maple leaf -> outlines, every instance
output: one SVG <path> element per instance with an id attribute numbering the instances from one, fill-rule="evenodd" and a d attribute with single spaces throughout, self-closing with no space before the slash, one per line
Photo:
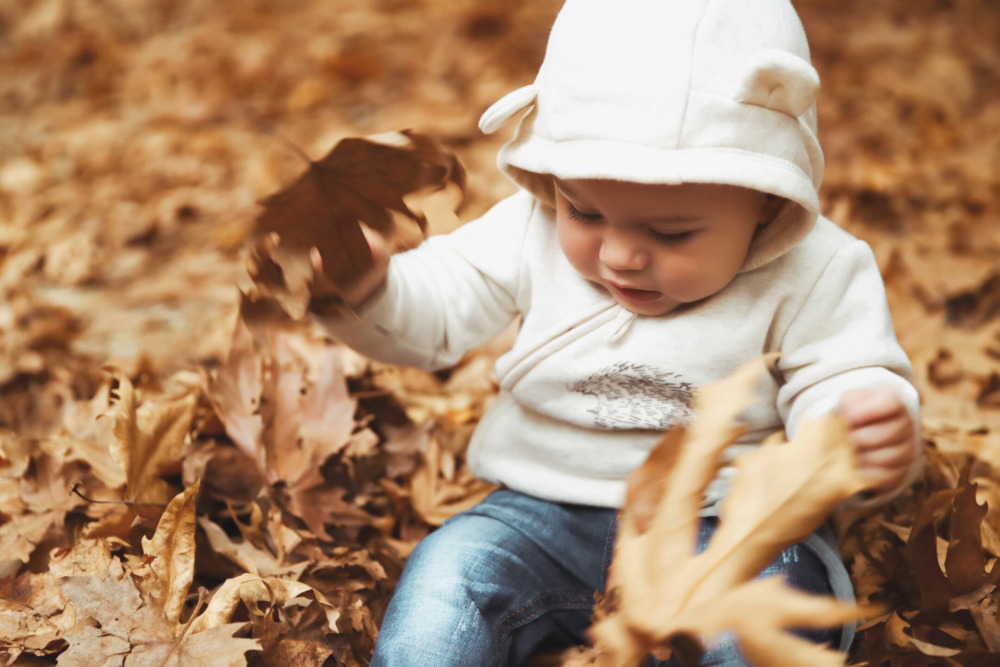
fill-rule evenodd
<path id="1" fill-rule="evenodd" d="M 263 202 L 264 210 L 257 220 L 256 228 L 260 237 L 250 269 L 259 287 L 279 300 L 284 308 L 296 319 L 304 313 L 309 284 L 315 282 L 308 252 L 315 246 L 323 258 L 323 271 L 329 287 L 345 284 L 372 266 L 371 252 L 360 225 L 361 221 L 389 238 L 398 230 L 395 213 L 414 222 L 423 234 L 427 223 L 425 215 L 406 197 L 424 191 L 443 191 L 450 186 L 464 192 L 466 172 L 455 156 L 443 150 L 430 138 L 408 130 L 363 138 L 344 138 L 321 160 L 310 161 L 307 170 L 288 186 Z"/>
<path id="2" fill-rule="evenodd" d="M 260 576 L 291 576 L 296 579 L 311 564 L 307 561 L 293 564 L 289 564 L 266 548 L 245 539 L 238 541 L 232 539 L 219 525 L 204 517 L 200 517 L 197 522 L 203 530 L 213 551 L 227 558 L 248 573 Z"/>
<path id="3" fill-rule="evenodd" d="M 197 397 L 193 394 L 161 403 L 143 402 L 141 406 L 131 381 L 123 374 L 117 374 L 117 401 L 112 409 L 116 441 L 112 448 L 112 454 L 125 471 L 126 485 L 125 500 L 138 503 L 164 503 L 172 496 L 161 476 L 166 468 L 178 467 L 194 414 Z"/>
<path id="4" fill-rule="evenodd" d="M 16 573 L 22 563 L 27 563 L 39 545 L 44 543 L 51 547 L 64 540 L 60 539 L 65 532 L 64 524 L 67 514 L 83 503 L 82 499 L 68 493 L 77 483 L 91 479 L 89 468 L 69 455 L 70 449 L 65 441 L 55 438 L 37 442 L 0 439 L 0 464 L 6 463 L 0 470 L 0 555 L 0 576 Z"/>
<path id="5" fill-rule="evenodd" d="M 298 555 L 292 553 L 304 542 L 301 533 L 284 524 L 281 509 L 271 504 L 265 513 L 260 501 L 249 504 L 250 513 L 246 522 L 230 510 L 230 518 L 239 530 L 242 540 L 234 540 L 217 524 L 206 517 L 199 517 L 199 523 L 214 551 L 241 567 L 241 571 L 266 577 L 277 576 L 297 579 L 305 570 L 313 565 L 311 559 L 297 560 Z"/>
<path id="6" fill-rule="evenodd" d="M 113 429 L 115 420 L 108 415 L 112 402 L 112 385 L 116 383 L 115 377 L 109 375 L 90 401 L 73 404 L 64 419 L 59 437 L 66 442 L 72 450 L 70 455 L 86 462 L 102 482 L 109 488 L 114 489 L 126 484 L 126 472 L 112 454 L 112 450 L 115 437 Z"/>
<path id="7" fill-rule="evenodd" d="M 28 562 L 38 545 L 53 527 L 62 524 L 63 518 L 62 513 L 42 511 L 37 513 L 31 512 L 15 515 L 0 524 L 0 551 L 3 555 L 0 561 L 0 577 L 16 574 L 21 565 Z"/>
<path id="8" fill-rule="evenodd" d="M 785 548 L 799 541 L 819 527 L 835 505 L 867 484 L 856 468 L 847 428 L 840 420 L 829 418 L 806 424 L 792 443 L 769 442 L 735 459 L 736 476 L 729 495 L 720 510 L 720 524 L 704 552 L 695 553 L 699 508 L 704 489 L 716 473 L 722 452 L 737 439 L 742 430 L 731 426 L 739 412 L 750 403 L 750 392 L 765 368 L 761 360 L 746 364 L 723 382 L 701 389 L 695 401 L 696 420 L 690 429 L 674 427 L 630 479 L 609 579 L 609 593 L 592 629 L 595 646 L 615 665 L 635 664 L 653 650 L 664 651 L 672 637 L 713 636 L 725 630 L 733 631 L 745 654 L 756 664 L 842 665 L 843 655 L 784 632 L 789 627 L 828 627 L 861 617 L 859 609 L 830 598 L 811 596 L 754 577 Z"/>
<path id="9" fill-rule="evenodd" d="M 196 632 L 189 626 L 181 626 L 179 634 L 177 624 L 166 618 L 160 605 L 144 600 L 131 576 L 123 570 L 120 561 L 115 560 L 103 577 L 82 576 L 64 577 L 61 587 L 78 612 L 78 624 L 64 635 L 70 647 L 59 656 L 57 664 L 73 666 L 88 665 L 139 667 L 165 666 L 176 667 L 223 665 L 236 667 L 246 665 L 245 652 L 259 648 L 257 640 L 232 637 L 245 623 L 222 624 Z"/>

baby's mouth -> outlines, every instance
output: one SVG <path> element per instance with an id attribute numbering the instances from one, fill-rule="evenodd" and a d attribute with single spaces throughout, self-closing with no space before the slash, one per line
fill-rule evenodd
<path id="1" fill-rule="evenodd" d="M 635 303 L 645 303 L 654 301 L 660 297 L 661 293 L 657 291 L 632 288 L 609 282 L 608 284 L 614 294 L 624 300 Z"/>

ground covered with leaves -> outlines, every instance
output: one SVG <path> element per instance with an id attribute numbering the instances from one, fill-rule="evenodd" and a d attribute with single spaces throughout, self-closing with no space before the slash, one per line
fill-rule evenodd
<path id="1" fill-rule="evenodd" d="M 512 189 L 492 164 L 502 136 L 483 137 L 475 127 L 480 113 L 501 95 L 532 80 L 558 3 L 545 1 L 321 0 L 150 0 L 11 0 L 0 7 L 0 654 L 8 664 L 367 664 L 379 619 L 408 550 L 437 523 L 490 491 L 464 468 L 464 443 L 495 392 L 489 371 L 503 339 L 471 355 L 449 373 L 430 374 L 372 363 L 300 326 L 262 332 L 242 308 L 239 288 L 247 285 L 247 240 L 265 198 L 294 180 L 306 166 L 292 144 L 315 161 L 345 137 L 413 128 L 458 154 L 469 173 L 462 219 L 470 219 Z M 990 0 L 799 0 L 821 79 L 820 130 L 828 167 L 822 195 L 826 214 L 872 245 L 884 274 L 899 338 L 914 362 L 929 464 L 925 478 L 909 493 L 875 514 L 841 517 L 842 548 L 861 600 L 874 606 L 851 660 L 876 665 L 989 665 L 999 661 L 1000 545 L 1000 217 L 1000 7 Z M 447 231 L 459 221 L 448 215 L 433 217 L 431 232 Z"/>

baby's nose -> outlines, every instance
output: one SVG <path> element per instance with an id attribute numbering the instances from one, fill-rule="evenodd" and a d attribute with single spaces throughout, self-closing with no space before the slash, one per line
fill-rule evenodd
<path id="1" fill-rule="evenodd" d="M 600 251 L 600 259 L 603 264 L 612 269 L 621 271 L 640 270 L 645 267 L 648 255 L 643 243 L 632 234 L 620 232 L 608 232 L 603 239 Z"/>

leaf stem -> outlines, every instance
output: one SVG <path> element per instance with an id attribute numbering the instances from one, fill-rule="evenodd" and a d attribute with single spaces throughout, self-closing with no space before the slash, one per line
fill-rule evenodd
<path id="1" fill-rule="evenodd" d="M 94 504 L 118 504 L 128 506 L 144 506 L 165 508 L 168 504 L 162 503 L 139 502 L 123 500 L 100 500 L 91 498 L 85 495 L 79 490 L 80 482 L 76 482 L 69 492 L 78 496 L 88 502 Z"/>

